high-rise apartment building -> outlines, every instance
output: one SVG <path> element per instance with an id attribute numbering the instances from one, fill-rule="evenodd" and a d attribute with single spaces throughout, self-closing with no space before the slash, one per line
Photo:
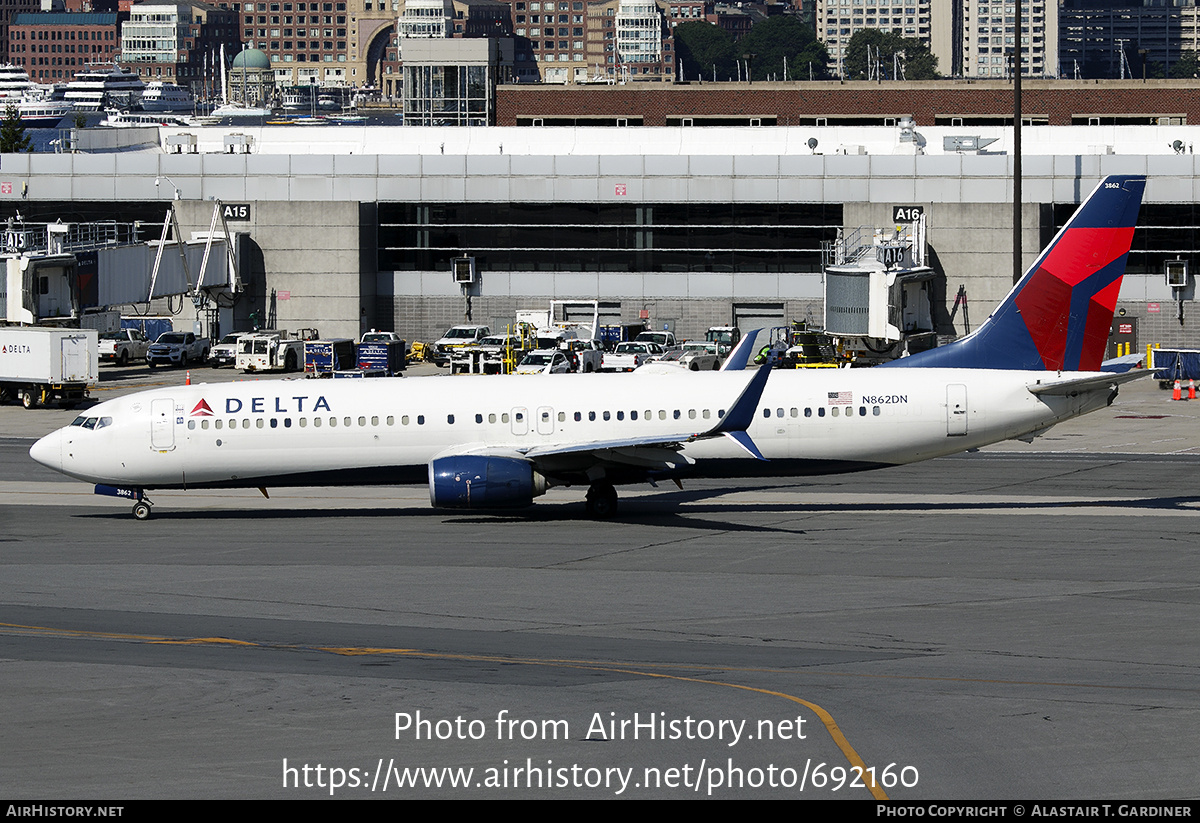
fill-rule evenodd
<path id="1" fill-rule="evenodd" d="M 1019 43 L 1022 57 L 1023 75 L 1035 77 L 1058 77 L 1058 0 L 1023 0 L 1020 4 L 1020 18 L 1018 23 L 1018 8 L 1014 0 L 963 0 L 963 61 L 961 76 L 999 78 L 1011 76 L 1012 71 L 1010 55 Z"/>
<path id="2" fill-rule="evenodd" d="M 843 77 L 846 49 L 852 36 L 862 29 L 877 29 L 919 41 L 938 59 L 939 73 L 949 76 L 980 77 L 1004 77 L 1010 74 L 1008 53 L 1020 42 L 1023 55 L 1024 74 L 1028 76 L 1056 76 L 1058 68 L 1057 50 L 1058 46 L 1057 0 L 1021 0 L 1020 25 L 1015 0 L 817 0 L 817 35 L 826 44 L 830 57 L 830 71 Z M 885 75 L 890 74 L 891 66 L 884 66 Z"/>

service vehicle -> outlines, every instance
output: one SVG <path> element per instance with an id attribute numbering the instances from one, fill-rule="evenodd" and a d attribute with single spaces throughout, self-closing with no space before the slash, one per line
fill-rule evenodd
<path id="1" fill-rule="evenodd" d="M 54 401 L 69 409 L 88 395 L 88 391 L 98 381 L 98 333 L 91 329 L 69 329 L 34 327 L 0 327 L 0 401 L 19 400 L 27 410 Z"/>
<path id="2" fill-rule="evenodd" d="M 357 365 L 356 344 L 352 339 L 338 338 L 339 339 L 305 341 L 303 345 L 304 357 L 304 370 L 307 377 L 332 377 L 334 372 L 355 369 Z"/>
<path id="3" fill-rule="evenodd" d="M 282 331 L 252 333 L 239 340 L 236 367 L 245 373 L 254 372 L 275 371 L 292 372 L 300 368 L 304 358 L 304 340 L 287 339 L 287 333 Z"/>
<path id="4" fill-rule="evenodd" d="M 735 326 L 715 326 L 708 329 L 705 335 L 705 342 L 716 344 L 718 357 L 723 361 L 740 341 L 742 336 L 741 331 Z"/>
<path id="5" fill-rule="evenodd" d="M 146 357 L 147 365 L 151 368 L 161 365 L 173 365 L 185 367 L 192 363 L 198 363 L 207 360 L 210 348 L 210 341 L 191 332 L 173 332 L 164 333 L 149 347 Z"/>
<path id="6" fill-rule="evenodd" d="M 581 338 L 568 340 L 562 348 L 567 354 L 572 366 L 573 371 L 581 373 L 590 373 L 600 371 L 603 363 L 604 349 L 598 340 Z"/>
<path id="7" fill-rule="evenodd" d="M 393 376 L 404 371 L 407 365 L 406 342 L 402 339 L 383 339 L 376 341 L 361 341 L 356 348 L 356 359 L 355 368 L 359 370 L 380 373 L 384 376 Z"/>
<path id="8" fill-rule="evenodd" d="M 517 364 L 529 350 L 523 337 L 518 334 L 494 334 L 481 339 L 477 345 L 457 348 L 451 356 L 451 373 L 509 374 L 514 371 Z"/>
<path id="9" fill-rule="evenodd" d="M 490 334 L 490 327 L 484 325 L 464 324 L 451 327 L 442 338 L 435 342 L 426 352 L 426 360 L 431 361 L 440 367 L 449 367 L 453 350 L 466 346 L 473 346 Z"/>
<path id="10" fill-rule="evenodd" d="M 119 366 L 126 366 L 131 360 L 144 360 L 151 344 L 144 333 L 138 329 L 127 328 L 101 334 L 99 340 L 99 360 L 107 362 L 112 362 Z"/>

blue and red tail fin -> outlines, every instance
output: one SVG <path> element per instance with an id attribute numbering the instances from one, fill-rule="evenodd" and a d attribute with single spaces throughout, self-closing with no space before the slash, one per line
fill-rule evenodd
<path id="1" fill-rule="evenodd" d="M 991 316 L 974 333 L 955 342 L 886 364 L 895 367 L 971 368 L 1068 371 L 1099 371 L 1105 354 L 1110 329 L 1146 181 L 1144 176 L 1107 176 L 1088 197 Z"/>

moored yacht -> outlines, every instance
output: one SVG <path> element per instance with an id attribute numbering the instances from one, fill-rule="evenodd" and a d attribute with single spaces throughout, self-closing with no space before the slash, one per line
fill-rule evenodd
<path id="1" fill-rule="evenodd" d="M 65 88 L 65 99 L 74 105 L 76 110 L 85 111 L 100 111 L 106 108 L 128 109 L 138 105 L 146 86 L 138 75 L 122 70 L 116 63 L 109 66 L 92 67 L 78 74 Z"/>
<path id="2" fill-rule="evenodd" d="M 189 90 L 173 83 L 161 81 L 152 81 L 146 85 L 141 97 L 141 109 L 146 112 L 192 112 L 195 107 L 195 99 Z"/>

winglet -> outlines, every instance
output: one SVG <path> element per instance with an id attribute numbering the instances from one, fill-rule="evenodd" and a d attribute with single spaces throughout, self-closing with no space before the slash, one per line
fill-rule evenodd
<path id="1" fill-rule="evenodd" d="M 755 353 L 755 347 L 757 336 L 765 329 L 759 328 L 746 331 L 742 339 L 726 359 L 720 371 L 736 371 L 745 370 L 750 359 Z"/>
<path id="2" fill-rule="evenodd" d="M 692 436 L 692 440 L 704 439 L 722 435 L 728 436 L 757 459 L 766 460 L 746 431 L 753 421 L 755 412 L 770 374 L 771 367 L 768 363 L 759 368 L 730 408 L 716 426 L 706 432 Z"/>
<path id="3" fill-rule="evenodd" d="M 715 427 L 709 433 L 723 433 L 744 432 L 753 421 L 755 412 L 771 371 L 770 364 L 764 364 L 758 370 L 734 403 Z"/>

